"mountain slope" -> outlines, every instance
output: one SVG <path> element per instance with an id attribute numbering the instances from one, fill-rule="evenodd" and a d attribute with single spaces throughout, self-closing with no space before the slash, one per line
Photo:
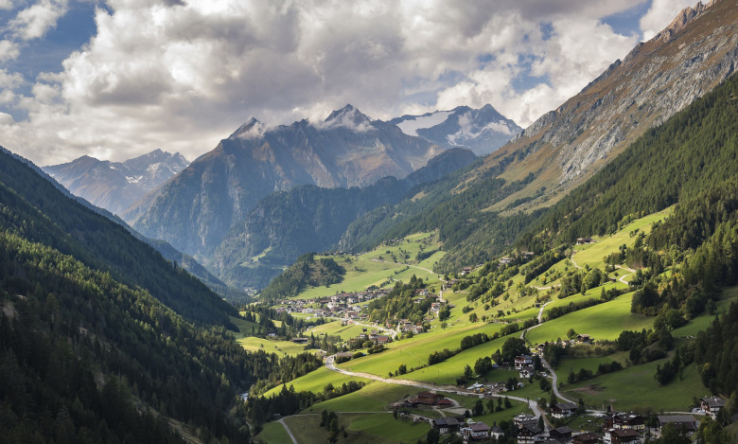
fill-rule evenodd
<path id="1" fill-rule="evenodd" d="M 389 121 L 409 135 L 417 136 L 444 147 L 462 146 L 472 150 L 477 155 L 487 155 L 501 147 L 523 130 L 511 120 L 506 118 L 496 111 L 491 105 L 487 104 L 480 109 L 473 109 L 466 106 L 460 106 L 451 111 L 439 111 L 418 116 L 405 115 Z"/>
<path id="2" fill-rule="evenodd" d="M 331 114 L 323 123 L 313 125 L 305 120 L 288 125 L 268 129 L 254 118 L 220 143 L 213 151 L 200 157 L 181 173 L 126 211 L 123 215 L 138 231 L 149 237 L 166 240 L 179 250 L 199 258 L 208 257 L 220 243 L 234 222 L 243 218 L 259 200 L 272 192 L 286 190 L 298 185 L 311 184 L 328 188 L 369 185 L 385 175 L 401 178 L 423 166 L 443 149 L 424 140 L 406 135 L 393 124 L 371 120 L 350 105 Z"/>
<path id="3" fill-rule="evenodd" d="M 236 315 L 236 310 L 210 291 L 197 279 L 180 269 L 176 269 L 153 248 L 135 238 L 127 229 L 70 198 L 57 189 L 55 184 L 38 174 L 35 170 L 4 151 L 0 149 L 0 204 L 6 209 L 0 216 L 3 228 L 22 236 L 28 241 L 44 244 L 62 253 L 74 256 L 76 260 L 93 269 L 108 273 L 125 285 L 142 288 L 184 317 L 195 321 L 228 325 L 228 315 Z"/>
<path id="4" fill-rule="evenodd" d="M 42 169 L 74 194 L 87 200 L 94 205 L 108 210 L 115 214 L 119 214 L 140 198 L 185 168 L 189 163 L 180 153 L 170 154 L 158 149 L 139 157 L 122 162 L 101 161 L 88 156 L 84 156 L 66 164 L 44 167 Z"/>
<path id="5" fill-rule="evenodd" d="M 613 159 L 640 136 L 709 91 L 732 74 L 738 61 L 738 1 L 723 1 L 679 15 L 685 20 L 678 20 L 654 39 L 638 46 L 622 62 L 618 61 L 580 93 L 555 110 L 545 115 L 510 143 L 489 156 L 481 164 L 458 173 L 454 183 L 437 184 L 424 191 L 424 197 L 411 202 L 404 202 L 383 214 L 369 214 L 355 223 L 343 237 L 341 244 L 345 249 L 366 248 L 399 234 L 438 228 L 443 224 L 449 233 L 467 231 L 464 239 L 446 246 L 449 252 L 440 264 L 446 270 L 483 261 L 512 241 L 535 217 L 530 213 L 554 204 Z"/>
<path id="6" fill-rule="evenodd" d="M 272 194 L 259 201 L 255 208 L 242 220 L 235 223 L 213 255 L 213 259 L 207 265 L 234 286 L 262 288 L 285 267 L 293 263 L 299 256 L 312 251 L 324 251 L 332 248 L 349 225 L 360 216 L 378 207 L 394 204 L 405 196 L 411 198 L 415 194 L 412 189 L 422 184 L 438 180 L 445 175 L 470 164 L 476 159 L 470 150 L 455 148 L 446 151 L 429 161 L 426 166 L 400 180 L 390 177 L 382 179 L 370 186 L 363 188 L 359 187 L 327 189 L 309 185 L 297 187 L 289 191 Z"/>

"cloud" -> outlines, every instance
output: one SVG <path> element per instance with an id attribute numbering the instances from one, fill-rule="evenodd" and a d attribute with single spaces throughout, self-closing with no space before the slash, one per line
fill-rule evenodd
<path id="1" fill-rule="evenodd" d="M 643 34 L 643 41 L 647 41 L 651 39 L 672 22 L 672 21 L 681 10 L 688 7 L 692 7 L 697 3 L 693 0 L 653 0 L 651 6 L 647 12 L 640 20 L 640 28 Z"/>
<path id="2" fill-rule="evenodd" d="M 15 42 L 8 40 L 0 40 L 0 63 L 15 59 L 19 56 L 20 52 L 18 46 Z"/>
<path id="3" fill-rule="evenodd" d="M 68 4 L 68 0 L 42 0 L 37 3 L 19 12 L 15 18 L 9 22 L 9 28 L 18 39 L 25 40 L 30 40 L 43 37 L 48 31 L 56 26 L 57 20 L 67 12 Z"/>
<path id="4" fill-rule="evenodd" d="M 117 160 L 129 158 L 160 147 L 169 151 L 180 151 L 192 158 L 210 149 L 252 115 L 271 124 L 283 124 L 304 118 L 317 123 L 345 103 L 352 103 L 373 118 L 389 118 L 404 113 L 448 109 L 460 105 L 481 106 L 488 103 L 524 126 L 577 92 L 635 44 L 636 36 L 620 36 L 599 19 L 630 8 L 644 0 L 546 0 L 484 0 L 464 3 L 453 0 L 367 0 L 352 2 L 333 0 L 270 1 L 218 0 L 159 1 L 143 0 L 107 0 L 106 7 L 95 10 L 96 35 L 63 62 L 63 71 L 38 75 L 30 94 L 16 100 L 16 106 L 28 113 L 28 118 L 3 127 L 1 144 L 43 164 L 62 162 L 86 154 Z M 43 0 L 19 13 L 13 25 L 18 38 L 37 38 L 49 30 L 67 7 L 66 0 Z M 525 73 L 539 79 L 516 89 L 516 80 Z"/>
<path id="5" fill-rule="evenodd" d="M 13 2 L 12 0 L 0 0 L 0 10 L 9 10 L 13 8 L 14 7 Z"/>

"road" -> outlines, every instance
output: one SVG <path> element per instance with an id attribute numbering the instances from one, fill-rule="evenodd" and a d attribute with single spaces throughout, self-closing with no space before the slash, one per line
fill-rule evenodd
<path id="1" fill-rule="evenodd" d="M 377 376 L 372 374 L 366 373 L 348 371 L 343 369 L 337 368 L 334 363 L 335 356 L 331 356 L 326 359 L 325 367 L 331 370 L 349 376 L 359 377 L 389 384 L 401 385 L 448 393 L 478 398 L 479 394 L 468 391 L 452 386 L 443 386 L 429 385 L 422 382 L 404 379 L 390 379 Z M 536 403 L 524 398 L 504 395 L 491 395 L 491 397 L 498 398 L 508 398 L 512 401 L 526 403 L 533 411 L 535 416 L 538 417 L 542 414 Z"/>

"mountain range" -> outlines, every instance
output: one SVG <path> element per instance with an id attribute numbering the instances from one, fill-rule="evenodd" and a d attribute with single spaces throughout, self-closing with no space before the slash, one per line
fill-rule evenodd
<path id="1" fill-rule="evenodd" d="M 488 104 L 478 110 L 465 106 L 459 106 L 450 111 L 438 111 L 417 116 L 407 115 L 390 120 L 389 123 L 395 124 L 406 134 L 416 136 L 445 147 L 461 146 L 472 150 L 477 156 L 488 155 L 505 144 L 523 130 L 515 122 L 504 117 Z"/>
<path id="2" fill-rule="evenodd" d="M 187 167 L 190 163 L 179 153 L 167 153 L 158 149 L 147 154 L 121 162 L 102 161 L 89 156 L 84 156 L 65 164 L 43 167 L 42 169 L 75 195 L 85 199 L 94 205 L 106 209 L 115 214 L 119 214 L 143 196 Z"/>
<path id="3" fill-rule="evenodd" d="M 227 138 L 221 141 L 215 149 L 197 159 L 186 169 L 123 213 L 122 217 L 144 235 L 165 240 L 182 251 L 202 260 L 207 261 L 233 225 L 244 218 L 261 199 L 274 192 L 285 191 L 299 185 L 313 185 L 323 188 L 367 187 L 383 177 L 391 176 L 400 179 L 427 164 L 429 160 L 447 149 L 448 143 L 441 146 L 419 137 L 407 134 L 394 124 L 369 118 L 351 105 L 347 105 L 318 124 L 303 120 L 287 126 L 269 127 L 253 118 Z M 485 112 L 498 118 L 498 114 L 490 107 Z"/>

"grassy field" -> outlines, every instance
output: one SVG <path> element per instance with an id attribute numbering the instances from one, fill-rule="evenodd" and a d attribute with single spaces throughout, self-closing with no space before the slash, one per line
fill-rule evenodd
<path id="1" fill-rule="evenodd" d="M 716 316 L 720 316 L 728 311 L 731 303 L 738 301 L 738 287 L 732 287 L 724 290 L 721 296 L 721 300 L 716 304 L 717 308 L 714 314 L 711 315 L 705 312 L 689 322 L 689 323 L 672 331 L 672 335 L 676 337 L 685 336 L 695 336 L 699 331 L 704 330 L 709 327 Z"/>
<path id="2" fill-rule="evenodd" d="M 583 267 L 587 265 L 600 268 L 604 265 L 603 258 L 608 255 L 617 251 L 622 244 L 631 245 L 635 242 L 635 237 L 629 234 L 637 230 L 647 234 L 651 232 L 652 223 L 663 220 L 669 216 L 673 210 L 673 206 L 660 212 L 638 219 L 611 236 L 595 237 L 596 243 L 576 247 L 576 252 L 574 259 L 579 266 Z"/>
<path id="3" fill-rule="evenodd" d="M 652 327 L 655 319 L 638 314 L 634 314 L 630 312 L 633 293 L 629 293 L 620 296 L 612 301 L 570 313 L 564 316 L 547 322 L 529 332 L 526 336 L 526 340 L 532 344 L 538 344 L 548 341 L 554 341 L 560 338 L 565 339 L 567 331 L 572 328 L 579 334 L 588 334 L 596 340 L 616 340 L 623 330 L 639 330 Z"/>
<path id="4" fill-rule="evenodd" d="M 629 411 L 635 408 L 650 407 L 655 410 L 674 411 L 687 411 L 694 397 L 700 398 L 709 394 L 709 389 L 703 386 L 701 379 L 694 364 L 685 368 L 682 381 L 678 378 L 666 386 L 661 387 L 654 378 L 657 365 L 663 365 L 666 360 L 661 360 L 628 368 L 623 370 L 598 377 L 562 388 L 562 394 L 575 399 L 582 398 L 587 405 L 599 408 L 610 403 L 616 410 Z"/>
<path id="5" fill-rule="evenodd" d="M 288 386 L 294 386 L 296 392 L 303 391 L 317 393 L 322 393 L 324 388 L 330 383 L 337 387 L 350 381 L 371 382 L 363 378 L 347 376 L 330 370 L 324 367 L 322 367 L 301 377 L 287 383 Z M 283 386 L 280 385 L 267 392 L 264 396 L 272 396 L 279 393 Z"/>
<path id="6" fill-rule="evenodd" d="M 406 397 L 420 392 L 425 390 L 418 388 L 384 383 L 376 381 L 372 381 L 360 390 L 343 396 L 322 402 L 314 405 L 306 410 L 309 412 L 321 412 L 324 408 L 330 411 L 343 412 L 379 412 L 386 411 L 390 403 L 401 401 Z"/>
<path id="7" fill-rule="evenodd" d="M 280 356 L 295 355 L 305 352 L 305 345 L 296 344 L 292 342 L 288 341 L 269 340 L 256 337 L 245 337 L 237 340 L 245 350 L 254 352 L 259 350 L 263 350 L 268 353 L 274 353 Z"/>
<path id="8" fill-rule="evenodd" d="M 565 358 L 561 360 L 556 371 L 561 381 L 565 382 L 570 370 L 576 373 L 582 368 L 596 373 L 600 364 L 609 364 L 616 360 L 624 366 L 626 365 L 627 354 L 624 352 L 619 352 L 608 356 L 598 357 L 568 358 Z"/>
<path id="9" fill-rule="evenodd" d="M 311 334 L 315 335 L 316 337 L 324 333 L 330 336 L 339 336 L 345 340 L 356 337 L 364 332 L 365 328 L 369 334 L 373 328 L 369 327 L 365 327 L 351 324 L 343 327 L 341 321 L 334 321 L 314 327 L 304 334 L 308 336 Z"/>
<path id="10" fill-rule="evenodd" d="M 341 291 L 350 292 L 362 291 L 373 285 L 379 286 L 390 279 L 403 281 L 407 282 L 413 275 L 426 280 L 430 283 L 439 283 L 438 276 L 434 273 L 408 266 L 414 265 L 431 270 L 435 262 L 442 258 L 445 252 L 438 252 L 418 263 L 416 257 L 422 246 L 426 251 L 435 250 L 440 246 L 437 233 L 421 233 L 408 236 L 400 244 L 391 246 L 381 246 L 367 253 L 357 256 L 344 255 L 331 257 L 347 270 L 343 282 L 326 287 L 310 287 L 299 294 L 296 299 L 308 299 L 329 296 Z"/>
<path id="11" fill-rule="evenodd" d="M 256 442 L 262 442 L 266 444 L 279 444 L 288 443 L 291 441 L 288 434 L 281 423 L 277 422 L 271 422 L 264 425 L 263 430 L 256 437 Z"/>
<path id="12" fill-rule="evenodd" d="M 239 329 L 239 333 L 236 333 L 235 336 L 238 339 L 242 338 L 248 335 L 253 334 L 258 330 L 258 324 L 241 319 L 233 317 L 229 317 L 230 321 Z"/>
<path id="13" fill-rule="evenodd" d="M 339 367 L 352 371 L 369 373 L 381 376 L 387 376 L 389 372 L 394 372 L 402 362 L 408 369 L 427 364 L 429 355 L 435 351 L 445 349 L 454 350 L 460 347 L 461 340 L 470 334 L 485 333 L 491 336 L 503 328 L 504 324 L 488 324 L 478 323 L 466 326 L 444 330 L 437 327 L 428 332 L 390 344 L 390 348 L 382 353 L 371 355 L 339 365 Z"/>

